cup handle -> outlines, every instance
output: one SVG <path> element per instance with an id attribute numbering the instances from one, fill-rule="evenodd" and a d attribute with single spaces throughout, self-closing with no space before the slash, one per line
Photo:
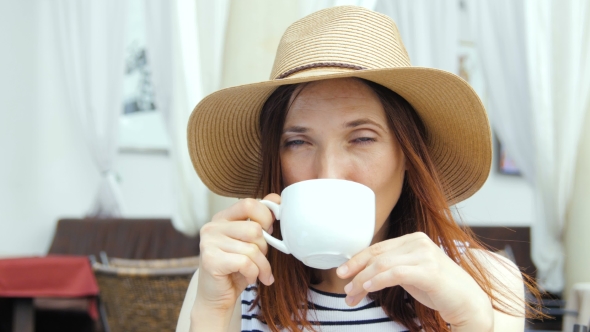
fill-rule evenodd
<path id="1" fill-rule="evenodd" d="M 291 254 L 284 241 L 278 239 L 269 234 L 264 230 L 262 230 L 265 241 L 272 246 L 278 250 L 284 252 L 282 253 Z M 273 213 L 276 219 L 281 220 L 280 213 L 281 210 L 279 205 L 271 201 L 265 200 L 261 200 L 260 202 L 270 209 Z"/>

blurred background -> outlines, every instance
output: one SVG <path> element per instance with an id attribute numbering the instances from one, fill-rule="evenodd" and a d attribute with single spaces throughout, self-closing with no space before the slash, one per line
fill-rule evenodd
<path id="1" fill-rule="evenodd" d="M 494 133 L 494 163 L 488 180 L 478 194 L 452 208 L 459 222 L 472 228 L 480 237 L 513 257 L 521 267 L 536 277 L 542 290 L 565 299 L 576 284 L 590 281 L 590 240 L 590 119 L 586 116 L 590 107 L 590 1 L 580 0 L 375 0 L 371 1 L 317 0 L 100 0 L 0 0 L 0 258 L 42 256 L 49 252 L 59 219 L 112 218 L 169 220 L 177 232 L 193 238 L 212 215 L 237 201 L 216 195 L 207 190 L 192 168 L 186 146 L 186 124 L 193 107 L 206 95 L 221 88 L 268 79 L 280 37 L 289 24 L 314 11 L 336 5 L 360 5 L 392 17 L 397 23 L 413 65 L 443 69 L 458 74 L 472 85 L 486 106 Z"/>

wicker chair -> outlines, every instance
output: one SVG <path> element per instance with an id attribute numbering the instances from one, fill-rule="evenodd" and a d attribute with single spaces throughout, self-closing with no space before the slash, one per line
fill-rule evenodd
<path id="1" fill-rule="evenodd" d="M 197 268 L 199 265 L 199 256 L 192 256 L 188 257 L 169 259 L 160 259 L 140 260 L 134 259 L 112 258 L 108 259 L 109 266 L 114 267 L 123 267 L 146 268 L 159 268 L 163 269 L 168 268 L 173 268 L 192 267 Z"/>
<path id="2" fill-rule="evenodd" d="M 96 262 L 93 266 L 100 290 L 100 296 L 108 324 L 107 331 L 114 332 L 157 331 L 175 331 L 176 326 L 180 311 L 188 286 L 197 266 L 161 268 L 135 267 L 106 266 Z"/>

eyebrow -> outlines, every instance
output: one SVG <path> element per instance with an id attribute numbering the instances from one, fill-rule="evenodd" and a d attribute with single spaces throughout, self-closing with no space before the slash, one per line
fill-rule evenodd
<path id="1" fill-rule="evenodd" d="M 345 123 L 345 127 L 350 128 L 354 128 L 363 125 L 370 124 L 376 126 L 382 130 L 386 132 L 385 128 L 378 123 L 368 118 L 365 118 L 361 119 L 355 120 Z M 310 130 L 306 127 L 300 126 L 293 126 L 286 128 L 283 132 L 283 134 L 288 133 L 306 133 Z"/>
<path id="2" fill-rule="evenodd" d="M 309 129 L 305 127 L 299 126 L 292 126 L 287 128 L 283 131 L 283 135 L 284 134 L 288 132 L 297 133 L 306 133 Z"/>
<path id="3" fill-rule="evenodd" d="M 368 118 L 362 118 L 364 119 L 360 119 L 348 122 L 345 125 L 345 127 L 350 128 L 354 128 L 363 125 L 370 124 L 376 126 L 381 129 L 381 130 L 386 131 L 384 127 L 378 123 Z"/>

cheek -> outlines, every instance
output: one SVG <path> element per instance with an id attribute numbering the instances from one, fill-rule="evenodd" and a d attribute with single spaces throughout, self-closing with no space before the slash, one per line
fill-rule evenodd
<path id="1" fill-rule="evenodd" d="M 355 169 L 355 181 L 360 182 L 372 188 L 377 196 L 386 196 L 390 197 L 400 190 L 405 169 L 404 164 L 403 155 L 399 156 L 393 153 L 382 153 L 369 156 L 365 156 L 357 161 Z"/>
<path id="2" fill-rule="evenodd" d="M 280 160 L 281 164 L 281 170 L 283 183 L 285 187 L 291 184 L 304 180 L 311 179 L 311 167 L 310 162 L 313 158 L 295 158 L 294 156 L 287 154 L 281 154 Z"/>
<path id="3" fill-rule="evenodd" d="M 377 212 L 380 212 L 382 218 L 386 218 L 397 202 L 401 193 L 403 182 L 403 173 L 402 176 L 398 179 L 393 180 L 383 185 L 383 187 L 379 189 L 375 192 L 377 200 Z M 385 216 L 382 215 L 385 214 Z"/>
<path id="4" fill-rule="evenodd" d="M 386 158 L 386 164 L 379 166 L 374 166 L 382 172 L 370 172 L 372 185 L 369 186 L 374 190 L 376 197 L 376 231 L 380 229 L 386 221 L 395 205 L 399 199 L 403 185 L 405 169 L 405 161 L 403 156 L 394 159 L 390 156 Z M 397 161 L 392 163 L 392 160 Z"/>
<path id="5" fill-rule="evenodd" d="M 387 188 L 385 188 L 378 193 L 376 193 L 377 198 L 376 207 L 377 218 L 377 222 L 383 224 L 386 220 L 393 209 L 397 203 L 401 194 L 403 183 L 403 178 L 395 182 L 397 183 L 393 183 Z"/>

